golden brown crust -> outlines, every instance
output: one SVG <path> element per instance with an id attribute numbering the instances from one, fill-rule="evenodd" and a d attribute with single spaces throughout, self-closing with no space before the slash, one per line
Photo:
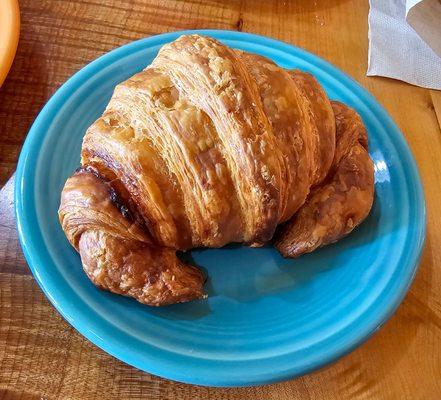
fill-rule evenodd
<path id="1" fill-rule="evenodd" d="M 134 240 L 150 244 L 152 242 L 148 234 L 129 218 L 125 218 L 114 204 L 111 197 L 110 188 L 98 177 L 94 173 L 87 170 L 81 170 L 67 180 L 63 189 L 61 197 L 61 201 L 58 213 L 61 225 L 70 243 L 78 250 L 79 242 L 81 236 L 85 231 L 94 230 L 103 230 L 116 237 L 123 239 Z"/>
<path id="2" fill-rule="evenodd" d="M 294 217 L 284 226 L 280 230 L 276 238 L 276 247 L 284 257 L 295 257 L 312 251 L 319 247 L 336 241 L 349 233 L 366 218 L 372 206 L 374 191 L 374 173 L 373 164 L 367 151 L 367 140 L 365 128 L 360 118 L 356 112 L 343 104 L 336 102 L 331 102 L 335 113 L 337 142 L 334 160 L 327 180 L 313 190 L 305 203 Z"/>
<path id="3" fill-rule="evenodd" d="M 82 154 L 82 165 L 93 164 L 99 170 L 111 169 L 126 189 L 157 244 L 178 249 L 187 249 L 201 246 L 218 248 L 232 241 L 260 245 L 271 239 L 277 225 L 289 219 L 304 202 L 311 186 L 321 181 L 333 157 L 335 136 L 332 110 L 328 98 L 314 78 L 298 71 L 288 72 L 263 57 L 232 50 L 213 39 L 194 35 L 186 35 L 163 47 L 154 62 L 144 70 L 117 86 L 103 116 L 90 127 L 84 139 Z"/>
<path id="4" fill-rule="evenodd" d="M 312 142 L 308 149 L 311 153 L 311 158 L 310 181 L 311 186 L 319 184 L 327 175 L 333 160 L 336 142 L 336 134 L 334 114 L 331 104 L 324 90 L 316 79 L 310 74 L 297 70 L 293 70 L 290 75 L 307 100 L 308 112 L 309 121 L 313 127 L 310 133 L 310 139 Z"/>
<path id="5" fill-rule="evenodd" d="M 59 213 L 60 221 L 68 239 L 80 254 L 84 270 L 93 283 L 99 287 L 117 293 L 133 297 L 145 304 L 157 306 L 187 301 L 203 297 L 204 276 L 199 270 L 192 266 L 184 264 L 177 258 L 174 250 L 158 247 L 138 225 L 123 215 L 115 204 L 118 200 L 112 196 L 112 188 L 99 177 L 84 169 L 68 179 L 63 190 Z"/>
<path id="6" fill-rule="evenodd" d="M 153 306 L 161 306 L 204 298 L 203 287 L 204 277 L 200 270 L 192 266 L 182 263 L 176 256 L 175 251 L 132 240 L 122 240 L 103 231 L 87 231 L 82 234 L 79 243 L 79 250 L 84 270 L 92 282 L 98 287 L 119 294 L 132 297 L 142 303 Z"/>
<path id="7" fill-rule="evenodd" d="M 225 161 L 221 166 L 222 173 L 230 174 L 239 206 L 239 215 L 242 221 L 239 241 L 263 243 L 271 238 L 278 222 L 280 202 L 279 188 L 282 183 L 281 179 L 282 157 L 269 123 L 263 109 L 257 86 L 245 66 L 234 51 L 215 40 L 197 35 L 188 35 L 164 46 L 160 51 L 157 57 L 149 68 L 156 68 L 170 78 L 182 97 L 187 98 L 189 102 L 209 116 L 215 128 L 221 154 Z M 225 238 L 224 245 L 230 241 Z"/>
<path id="8" fill-rule="evenodd" d="M 85 270 L 96 285 L 118 293 L 132 296 L 145 303 L 159 305 L 202 297 L 202 275 L 195 269 L 180 262 L 173 251 L 199 247 L 220 247 L 231 242 L 241 242 L 257 247 L 271 239 L 278 224 L 290 220 L 279 240 L 279 247 L 285 255 L 296 255 L 337 239 L 362 220 L 370 207 L 368 194 L 373 192 L 370 161 L 366 151 L 361 121 L 339 104 L 331 104 L 320 84 L 309 74 L 299 71 L 287 71 L 263 57 L 231 49 L 213 39 L 196 35 L 186 35 L 164 46 L 150 66 L 118 85 L 104 113 L 87 131 L 83 141 L 81 163 L 85 170 L 69 179 L 63 192 L 59 218 L 69 240 L 80 253 Z M 109 197 L 114 195 L 122 203 L 118 209 Z M 358 204 L 361 209 L 348 214 Z"/>
<path id="9" fill-rule="evenodd" d="M 273 134 L 276 140 L 276 145 L 282 155 L 283 164 L 282 173 L 282 180 L 279 186 L 280 198 L 279 216 L 278 223 L 283 222 L 290 218 L 304 202 L 309 191 L 310 185 L 309 173 L 313 161 L 307 148 L 311 146 L 309 139 L 315 126 L 309 117 L 310 107 L 308 102 L 287 71 L 282 69 L 271 61 L 263 57 L 243 52 L 236 52 L 244 63 L 257 85 L 265 114 L 270 122 Z"/>

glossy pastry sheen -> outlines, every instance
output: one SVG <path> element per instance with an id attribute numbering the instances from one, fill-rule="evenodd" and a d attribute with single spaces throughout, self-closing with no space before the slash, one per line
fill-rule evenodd
<path id="1" fill-rule="evenodd" d="M 336 124 L 336 148 L 332 164 L 325 181 L 312 189 L 306 202 L 288 223 L 279 232 L 275 245 L 284 257 L 295 257 L 305 253 L 310 252 L 321 246 L 332 243 L 349 233 L 366 218 L 372 206 L 374 191 L 374 172 L 372 162 L 367 151 L 367 137 L 365 128 L 359 116 L 352 109 L 338 102 L 332 102 Z"/>
<path id="2" fill-rule="evenodd" d="M 242 242 L 255 247 L 272 239 L 278 224 L 286 222 L 276 241 L 283 255 L 295 256 L 332 241 L 347 233 L 366 216 L 371 206 L 373 193 L 372 164 L 366 151 L 366 141 L 348 133 L 350 123 L 363 126 L 356 113 L 340 104 L 331 104 L 322 88 L 312 76 L 302 72 L 284 70 L 265 58 L 231 49 L 210 38 L 191 34 L 164 46 L 150 66 L 117 86 L 104 114 L 87 130 L 82 147 L 82 169 L 69 179 L 63 192 L 59 215 L 66 235 L 80 253 L 84 269 L 96 286 L 136 298 L 145 304 L 160 305 L 202 297 L 203 276 L 195 268 L 181 263 L 173 251 L 201 247 L 220 247 L 231 242 Z M 343 204 L 348 210 L 331 214 L 338 221 L 336 232 L 326 233 L 331 227 L 321 220 L 320 237 L 311 245 L 311 236 L 317 237 L 317 229 L 309 215 Z M 345 193 L 326 202 L 320 193 L 329 191 L 330 185 Z M 339 179 L 357 191 L 353 196 L 351 189 L 330 183 Z M 296 213 L 305 217 L 292 218 Z"/>

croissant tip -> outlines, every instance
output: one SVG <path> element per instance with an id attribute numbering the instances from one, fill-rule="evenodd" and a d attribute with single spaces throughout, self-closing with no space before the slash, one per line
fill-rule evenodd
<path id="1" fill-rule="evenodd" d="M 303 250 L 296 247 L 291 243 L 287 243 L 282 240 L 282 238 L 281 238 L 275 242 L 274 246 L 282 256 L 282 257 L 291 259 L 296 258 L 297 258 L 308 251 Z"/>

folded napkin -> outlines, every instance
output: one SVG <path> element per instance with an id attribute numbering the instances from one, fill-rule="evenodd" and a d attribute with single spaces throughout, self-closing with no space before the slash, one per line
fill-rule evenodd
<path id="1" fill-rule="evenodd" d="M 408 0 L 407 5 L 405 0 L 370 0 L 369 25 L 369 54 L 367 76 L 377 75 L 394 78 L 419 86 L 441 90 L 441 57 L 436 52 L 441 48 L 441 21 L 436 14 L 441 11 L 441 4 L 436 0 Z"/>

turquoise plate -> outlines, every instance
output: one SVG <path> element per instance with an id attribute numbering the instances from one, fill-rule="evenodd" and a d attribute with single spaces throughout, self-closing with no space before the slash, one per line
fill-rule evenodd
<path id="1" fill-rule="evenodd" d="M 98 290 L 91 284 L 82 270 L 78 255 L 69 245 L 58 222 L 57 212 L 61 190 L 65 181 L 78 165 L 82 138 L 88 126 L 101 115 L 116 85 L 151 63 L 161 46 L 188 32 L 175 32 L 152 37 L 128 44 L 101 57 L 77 73 L 60 88 L 43 109 L 31 129 L 22 150 L 17 170 L 15 200 L 18 229 L 25 256 L 36 279 L 48 298 L 69 323 L 97 346 L 128 364 L 162 377 L 194 384 L 217 386 L 242 386 L 263 384 L 283 380 L 307 373 L 335 360 L 361 344 L 389 318 L 402 300 L 415 274 L 425 238 L 425 206 L 423 193 L 415 162 L 401 133 L 385 111 L 370 94 L 349 77 L 325 61 L 303 50 L 278 41 L 250 34 L 226 31 L 193 31 L 215 37 L 230 46 L 269 57 L 283 67 L 303 69 L 314 74 L 332 97 L 356 108 L 368 128 L 371 155 L 375 164 L 376 195 L 372 211 L 366 221 L 348 237 L 335 244 L 295 260 L 284 259 L 270 246 L 258 249 L 234 246 L 216 250 L 198 250 L 191 253 L 195 263 L 205 267 L 209 276 L 207 300 L 160 308 L 144 306 L 131 299 Z"/>

